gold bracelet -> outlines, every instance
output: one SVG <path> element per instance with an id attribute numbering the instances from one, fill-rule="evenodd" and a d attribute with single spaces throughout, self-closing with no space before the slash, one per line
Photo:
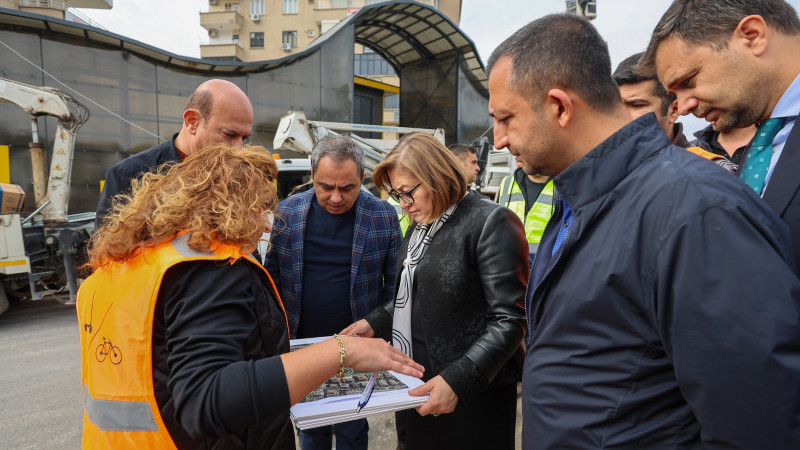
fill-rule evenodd
<path id="1" fill-rule="evenodd" d="M 346 350 L 344 346 L 342 338 L 338 334 L 334 334 L 333 337 L 337 340 L 339 356 L 340 369 L 337 375 L 340 379 L 344 380 L 344 370 L 346 362 Z"/>

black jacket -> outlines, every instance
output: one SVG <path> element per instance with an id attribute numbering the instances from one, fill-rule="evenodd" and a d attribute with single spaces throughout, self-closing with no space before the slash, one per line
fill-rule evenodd
<path id="1" fill-rule="evenodd" d="M 683 132 L 683 125 L 677 122 L 673 124 L 673 131 L 674 137 L 672 141 L 673 145 L 683 148 L 687 148 L 691 145 L 686 137 Z"/>
<path id="2" fill-rule="evenodd" d="M 132 180 L 147 172 L 153 172 L 164 163 L 181 161 L 181 158 L 173 142 L 179 133 L 176 133 L 168 140 L 151 148 L 131 156 L 117 163 L 106 171 L 104 185 L 99 198 L 96 213 L 95 229 L 99 227 L 103 219 L 108 215 L 112 199 L 116 195 L 130 190 Z"/>
<path id="3" fill-rule="evenodd" d="M 178 264 L 167 271 L 161 284 L 154 314 L 153 329 L 153 377 L 156 400 L 170 435 L 180 449 L 295 449 L 294 433 L 289 418 L 289 391 L 281 360 L 278 355 L 289 351 L 286 318 L 262 270 L 242 258 L 234 264 L 216 261 L 191 261 Z"/>
<path id="4" fill-rule="evenodd" d="M 467 405 L 477 395 L 492 387 L 517 381 L 521 369 L 511 357 L 517 350 L 524 334 L 524 312 L 522 308 L 528 268 L 528 252 L 521 221 L 511 210 L 484 199 L 478 194 L 470 193 L 462 200 L 454 213 L 437 233 L 416 269 L 413 296 L 414 307 L 422 309 L 424 335 L 431 367 L 426 369 L 426 375 L 441 375 L 459 397 L 460 401 Z M 394 298 L 365 317 L 378 336 L 388 339 L 391 333 Z M 398 279 L 414 228 L 409 228 L 397 258 Z"/>
<path id="5" fill-rule="evenodd" d="M 695 140 L 692 141 L 692 145 L 696 146 L 713 153 L 724 157 L 738 166 L 743 161 L 742 157 L 749 144 L 738 148 L 732 155 L 728 155 L 727 151 L 721 146 L 718 140 L 719 132 L 713 129 L 713 125 L 708 125 L 708 126 L 694 133 Z"/>
<path id="6" fill-rule="evenodd" d="M 682 149 L 670 145 L 651 114 L 631 122 L 556 177 L 553 182 L 573 212 L 573 222 L 561 248 L 546 267 L 542 255 L 552 249 L 560 222 L 560 203 L 545 233 L 532 273 L 545 273 L 540 283 L 531 282 L 527 296 L 530 337 L 523 376 L 523 448 L 565 448 L 578 449 L 615 448 L 648 449 L 724 448 L 779 449 L 800 448 L 800 282 L 794 273 L 787 229 L 772 210 L 744 183 Z"/>
<path id="7" fill-rule="evenodd" d="M 793 250 L 796 262 L 800 265 L 800 122 L 796 122 L 786 142 L 780 157 L 774 169 L 770 179 L 763 193 L 763 199 L 781 218 L 789 227 L 792 239 Z M 741 159 L 746 162 L 746 152 Z"/>

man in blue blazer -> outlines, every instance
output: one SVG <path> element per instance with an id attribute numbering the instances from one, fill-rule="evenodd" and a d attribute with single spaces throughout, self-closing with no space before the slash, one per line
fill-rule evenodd
<path id="1" fill-rule="evenodd" d="M 364 316 L 379 305 L 393 297 L 396 255 L 402 239 L 396 212 L 392 206 L 360 188 L 364 177 L 364 152 L 353 139 L 346 136 L 333 136 L 318 142 L 311 154 L 313 189 L 289 197 L 280 203 L 271 234 L 271 246 L 267 254 L 266 265 L 280 294 L 288 316 L 291 338 L 303 338 L 333 335 Z M 366 449 L 368 426 L 365 419 L 334 425 L 338 449 Z M 300 442 L 303 450 L 330 449 L 332 440 L 331 426 L 300 431 Z"/>
<path id="2" fill-rule="evenodd" d="M 796 123 L 800 110 L 800 48 L 800 16 L 786 0 L 745 1 L 741 0 L 697 1 L 675 0 L 656 26 L 647 51 L 640 62 L 641 70 L 656 73 L 668 91 L 677 95 L 679 114 L 691 113 L 712 123 L 719 130 L 759 125 L 753 144 L 742 157 L 739 169 L 739 176 L 760 195 L 790 228 L 795 263 L 800 261 L 800 131 Z M 757 144 L 760 135 L 769 145 Z"/>

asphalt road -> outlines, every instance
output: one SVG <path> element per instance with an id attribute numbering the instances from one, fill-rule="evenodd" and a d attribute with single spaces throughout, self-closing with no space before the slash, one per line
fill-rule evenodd
<path id="1" fill-rule="evenodd" d="M 77 319 L 74 305 L 65 305 L 53 298 L 34 302 L 12 303 L 10 309 L 0 317 L 0 434 L 0 447 L 6 449 L 79 449 L 83 414 L 80 381 L 80 358 Z"/>
<path id="2" fill-rule="evenodd" d="M 80 357 L 77 319 L 74 305 L 66 305 L 53 299 L 32 302 L 12 303 L 10 309 L 0 317 L 0 436 L 0 449 L 80 449 L 83 416 L 80 379 Z M 370 450 L 393 450 L 396 445 L 393 413 L 370 417 Z M 517 434 L 517 448 L 520 448 L 521 419 L 518 405 Z"/>

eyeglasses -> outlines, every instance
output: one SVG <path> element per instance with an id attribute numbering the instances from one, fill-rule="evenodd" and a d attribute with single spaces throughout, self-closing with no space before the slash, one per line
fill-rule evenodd
<path id="1" fill-rule="evenodd" d="M 414 187 L 407 191 L 396 191 L 393 189 L 388 192 L 388 195 L 398 202 L 401 200 L 410 205 L 414 203 L 414 199 L 412 195 L 415 190 L 421 186 L 421 182 Z"/>

